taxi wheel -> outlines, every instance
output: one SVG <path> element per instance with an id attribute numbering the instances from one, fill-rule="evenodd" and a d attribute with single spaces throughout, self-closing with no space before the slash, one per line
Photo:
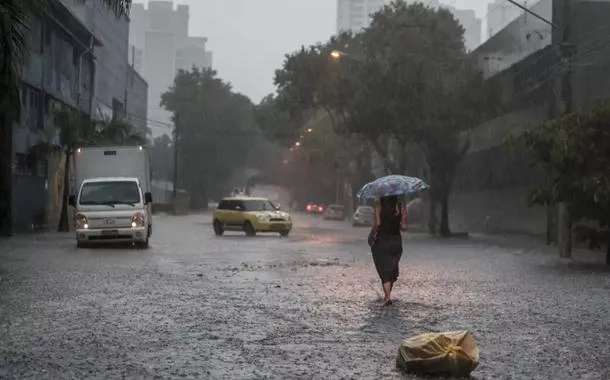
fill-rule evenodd
<path id="1" fill-rule="evenodd" d="M 256 235 L 256 231 L 253 226 L 248 220 L 244 225 L 244 230 L 247 236 L 254 236 Z"/>
<path id="2" fill-rule="evenodd" d="M 284 230 L 286 231 L 281 231 L 280 234 L 282 237 L 287 237 L 289 235 L 290 231 L 291 230 Z"/>
<path id="3" fill-rule="evenodd" d="M 214 232 L 216 236 L 222 236 L 224 232 L 223 228 L 221 224 L 218 220 L 214 220 L 213 225 Z"/>

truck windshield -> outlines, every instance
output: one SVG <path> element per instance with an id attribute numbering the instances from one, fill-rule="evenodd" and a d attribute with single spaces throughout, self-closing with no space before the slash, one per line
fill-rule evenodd
<path id="1" fill-rule="evenodd" d="M 133 181 L 111 181 L 107 182 L 89 182 L 84 184 L 81 190 L 79 201 L 79 204 L 84 205 L 108 205 L 125 204 L 134 205 L 140 202 L 141 197 L 138 185 Z"/>

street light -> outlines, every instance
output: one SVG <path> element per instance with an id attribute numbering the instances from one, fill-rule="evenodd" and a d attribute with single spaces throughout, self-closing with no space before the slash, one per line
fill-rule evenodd
<path id="1" fill-rule="evenodd" d="M 355 56 L 340 50 L 332 50 L 330 53 L 331 58 L 335 59 L 333 60 L 338 60 L 342 58 L 342 57 L 346 57 L 358 62 L 362 63 L 364 62 L 364 58 Z"/>
<path id="2" fill-rule="evenodd" d="M 309 133 L 313 132 L 313 129 L 312 128 L 308 128 L 307 131 Z"/>
<path id="3" fill-rule="evenodd" d="M 299 147 L 301 144 L 298 140 L 295 144 L 296 147 Z"/>

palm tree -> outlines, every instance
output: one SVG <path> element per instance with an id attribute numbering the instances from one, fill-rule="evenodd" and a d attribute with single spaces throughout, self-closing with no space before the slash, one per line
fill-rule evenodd
<path id="1" fill-rule="evenodd" d="M 30 1 L 16 0 L 8 0 L 0 3 L 0 235 L 7 236 L 12 234 L 11 196 L 12 176 L 12 134 L 13 124 L 20 116 L 19 82 L 21 66 L 25 49 L 25 40 L 23 32 L 26 28 L 26 15 L 23 5 Z"/>
<path id="2" fill-rule="evenodd" d="M 12 234 L 11 196 L 13 155 L 12 148 L 12 135 L 13 123 L 20 118 L 20 81 L 23 59 L 27 52 L 27 48 L 24 35 L 27 30 L 27 17 L 33 12 L 45 10 L 52 0 L 1 0 L 0 5 L 0 236 L 7 236 Z M 132 0 L 100 0 L 118 17 L 129 13 Z M 78 0 L 84 3 L 91 0 Z"/>

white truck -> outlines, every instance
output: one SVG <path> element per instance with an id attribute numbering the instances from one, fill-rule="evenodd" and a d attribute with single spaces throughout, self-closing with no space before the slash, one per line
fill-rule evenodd
<path id="1" fill-rule="evenodd" d="M 68 203 L 75 208 L 77 248 L 94 244 L 119 242 L 130 243 L 142 248 L 147 248 L 152 231 L 152 213 L 151 174 L 148 152 L 143 146 L 134 147 L 97 147 L 77 148 L 74 157 L 74 187 Z"/>

